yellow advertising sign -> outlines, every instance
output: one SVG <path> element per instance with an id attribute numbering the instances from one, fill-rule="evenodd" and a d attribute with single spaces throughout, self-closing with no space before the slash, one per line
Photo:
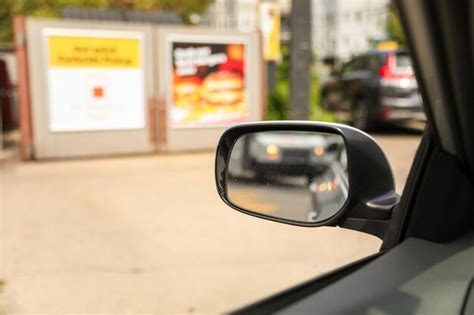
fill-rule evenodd
<path id="1" fill-rule="evenodd" d="M 377 45 L 377 49 L 380 50 L 394 50 L 398 49 L 398 43 L 394 41 L 385 41 L 383 42 L 382 42 Z"/>
<path id="2" fill-rule="evenodd" d="M 141 65 L 140 40 L 135 38 L 108 38 L 61 36 L 48 36 L 49 60 L 49 67 L 56 67 L 81 68 L 139 68 Z"/>
<path id="3" fill-rule="evenodd" d="M 260 28 L 262 33 L 263 41 L 263 51 L 265 60 L 279 60 L 281 52 L 280 49 L 280 21 L 281 17 L 279 3 L 277 2 L 261 2 L 259 7 L 260 15 Z"/>

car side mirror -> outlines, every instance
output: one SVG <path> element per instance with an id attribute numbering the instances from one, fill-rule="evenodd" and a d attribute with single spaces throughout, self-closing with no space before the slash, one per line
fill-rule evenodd
<path id="1" fill-rule="evenodd" d="M 302 226 L 341 226 L 366 232 L 382 237 L 388 227 L 392 209 L 399 202 L 399 197 L 396 193 L 393 175 L 388 161 L 383 152 L 373 138 L 359 130 L 345 125 L 325 123 L 285 121 L 242 124 L 230 128 L 222 135 L 217 148 L 215 169 L 216 183 L 219 195 L 226 204 L 239 211 L 258 217 L 279 222 Z"/>

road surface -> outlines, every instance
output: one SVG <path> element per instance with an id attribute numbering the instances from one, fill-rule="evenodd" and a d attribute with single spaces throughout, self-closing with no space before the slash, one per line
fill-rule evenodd
<path id="1" fill-rule="evenodd" d="M 251 302 L 377 251 L 381 243 L 377 238 L 357 232 L 335 228 L 301 228 L 255 219 L 232 210 L 219 201 L 214 184 L 213 167 L 214 153 L 184 154 L 20 163 L 9 155 L 0 165 L 1 183 L 0 276 L 2 288 L 0 295 L 0 313 L 192 313 L 222 313 Z M 404 135 L 375 135 L 389 157 L 397 178 L 397 190 L 401 191 L 419 140 L 419 134 Z"/>

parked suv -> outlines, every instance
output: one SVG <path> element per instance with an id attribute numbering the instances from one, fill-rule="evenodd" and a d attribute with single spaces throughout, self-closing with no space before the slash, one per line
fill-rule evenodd
<path id="1" fill-rule="evenodd" d="M 371 51 L 356 57 L 344 64 L 331 75 L 322 87 L 322 104 L 326 110 L 337 112 L 339 117 L 343 120 L 351 122 L 356 128 L 367 130 L 382 122 L 405 122 L 411 120 L 426 120 L 416 80 L 414 76 L 411 60 L 407 52 L 399 50 L 391 51 Z"/>

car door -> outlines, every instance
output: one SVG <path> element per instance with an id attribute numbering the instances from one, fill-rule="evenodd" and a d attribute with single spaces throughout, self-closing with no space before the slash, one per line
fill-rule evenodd
<path id="1" fill-rule="evenodd" d="M 327 110 L 341 113 L 343 109 L 343 103 L 344 91 L 343 87 L 344 83 L 343 81 L 344 73 L 350 72 L 351 64 L 351 60 L 334 69 L 330 77 L 324 84 L 322 95 L 322 99 L 323 105 Z"/>
<path id="2" fill-rule="evenodd" d="M 238 311 L 242 313 L 270 313 L 275 312 L 293 314 L 366 314 L 373 313 L 396 314 L 473 314 L 474 234 L 474 115 L 474 95 L 472 88 L 474 81 L 474 41 L 472 37 L 474 21 L 474 8 L 469 1 L 448 1 L 428 2 L 421 0 L 396 0 L 396 4 L 399 10 L 406 33 L 428 119 L 428 123 L 400 201 L 390 214 L 390 225 L 383 237 L 384 242 L 380 254 L 366 259 L 305 283 Z M 348 228 L 363 230 L 363 225 L 354 226 Z M 368 181 L 367 188 L 377 183 Z"/>
<path id="3" fill-rule="evenodd" d="M 356 57 L 348 66 L 342 74 L 341 92 L 343 96 L 343 103 L 342 107 L 344 111 L 348 113 L 351 112 L 355 99 L 360 96 L 365 95 L 365 87 L 370 76 L 369 61 L 369 56 L 365 55 L 361 55 L 363 56 Z"/>
<path id="4" fill-rule="evenodd" d="M 340 96 L 341 101 L 340 104 L 340 110 L 347 114 L 350 112 L 350 108 L 349 93 L 347 92 L 347 88 L 350 84 L 354 77 L 354 72 L 356 71 L 358 62 L 358 58 L 354 58 L 342 66 L 340 76 L 340 83 L 338 89 Z"/>

